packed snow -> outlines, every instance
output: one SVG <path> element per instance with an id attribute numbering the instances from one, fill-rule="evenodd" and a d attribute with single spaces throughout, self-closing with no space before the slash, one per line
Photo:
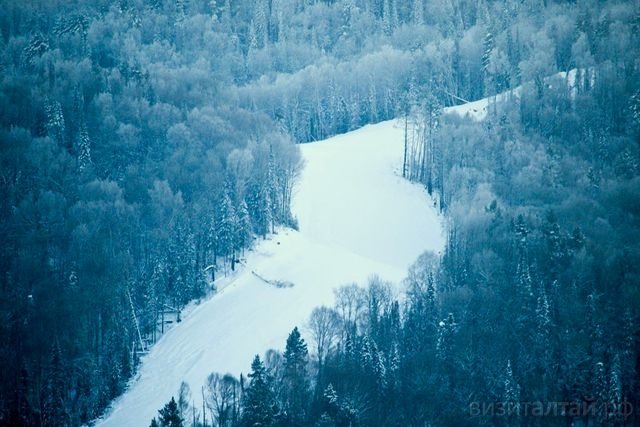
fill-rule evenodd
<path id="1" fill-rule="evenodd" d="M 422 186 L 410 183 L 400 176 L 403 151 L 403 126 L 397 121 L 387 121 L 326 140 L 300 146 L 305 164 L 294 197 L 292 210 L 299 222 L 300 232 L 282 229 L 247 253 L 245 264 L 232 276 L 221 281 L 218 293 L 190 311 L 183 321 L 164 335 L 144 358 L 138 374 L 125 394 L 115 401 L 106 417 L 96 423 L 101 426 L 146 426 L 163 405 L 177 394 L 182 380 L 190 385 L 195 406 L 202 407 L 202 388 L 210 372 L 239 374 L 248 372 L 252 357 L 271 348 L 282 350 L 287 336 L 294 326 L 304 328 L 313 307 L 333 304 L 333 289 L 348 283 L 365 283 L 373 274 L 398 284 L 405 276 L 409 265 L 424 251 L 440 252 L 444 245 L 441 220 Z M 278 283 L 288 284 L 281 287 L 272 285 Z"/>

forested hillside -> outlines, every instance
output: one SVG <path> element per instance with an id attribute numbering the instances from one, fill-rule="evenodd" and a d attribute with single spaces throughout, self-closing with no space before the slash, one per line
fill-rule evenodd
<path id="1" fill-rule="evenodd" d="M 178 312 L 187 302 L 205 295 L 213 279 L 233 268 L 241 253 L 280 224 L 295 226 L 289 207 L 300 160 L 295 142 L 309 142 L 389 118 L 404 117 L 408 128 L 403 175 L 425 185 L 449 220 L 448 248 L 440 259 L 423 257 L 410 274 L 406 298 L 395 302 L 378 282 L 364 293 L 351 288 L 348 299 L 357 311 L 324 311 L 333 332 L 311 368 L 301 338 L 294 333 L 283 362 L 274 356 L 267 370 L 257 359 L 242 402 L 234 393 L 233 415 L 218 424 L 250 421 L 294 425 L 474 425 L 496 419 L 469 416 L 473 402 L 566 401 L 632 402 L 639 407 L 640 207 L 640 7 L 634 1 L 298 0 L 226 0 L 3 1 L 0 11 L 0 425 L 76 426 L 94 419 L 121 392 L 136 369 L 139 352 L 158 336 L 157 324 L 167 311 Z M 482 122 L 443 113 L 443 108 L 520 87 L 491 105 Z M 624 420 L 615 412 L 604 421 L 616 426 Z M 500 418 L 498 424 L 519 424 L 518 418 Z M 539 422 L 567 424 L 566 416 Z"/>
<path id="2" fill-rule="evenodd" d="M 269 352 L 262 360 L 255 358 L 249 379 L 210 376 L 208 404 L 210 419 L 226 425 L 486 425 L 636 425 L 640 392 L 639 247 L 640 156 L 639 25 L 637 4 L 603 3 L 540 6 L 534 9 L 512 4 L 492 4 L 493 17 L 452 36 L 443 31 L 443 39 L 459 44 L 474 30 L 479 33 L 472 92 L 464 89 L 464 62 L 459 56 L 446 69 L 450 82 L 430 77 L 422 85 L 416 82 L 423 53 L 417 54 L 396 114 L 406 119 L 405 177 L 423 184 L 449 220 L 447 249 L 440 258 L 425 254 L 409 273 L 403 298 L 395 299 L 388 284 L 373 280 L 366 290 L 348 286 L 337 291 L 335 308 L 319 307 L 305 327 L 312 340 L 311 354 L 295 329 L 283 354 Z M 447 104 L 489 95 L 489 99 L 468 116 L 443 109 Z M 312 123 L 334 123 L 320 117 L 338 111 L 310 101 L 317 108 Z M 258 85 L 271 91 L 277 88 L 280 79 Z M 366 79 L 347 85 L 353 90 Z M 377 64 L 402 64 L 398 59 Z M 440 59 L 444 52 L 432 46 Z M 424 73 L 433 77 L 433 66 Z"/>
<path id="3" fill-rule="evenodd" d="M 0 139 L 3 147 L 0 156 L 0 260 L 2 296 L 0 306 L 0 425 L 78 425 L 94 418 L 120 393 L 136 368 L 138 355 L 160 336 L 167 316 L 180 321 L 180 311 L 188 301 L 206 295 L 211 281 L 235 266 L 235 261 L 256 236 L 266 236 L 275 224 L 294 225 L 288 209 L 293 182 L 299 166 L 299 153 L 291 138 L 266 116 L 238 107 L 227 89 L 234 79 L 216 45 L 226 45 L 226 39 L 212 30 L 197 36 L 181 34 L 191 27 L 180 19 L 203 20 L 209 27 L 213 21 L 209 9 L 173 10 L 171 5 L 96 2 L 35 2 L 2 2 L 1 27 Z"/>
<path id="4" fill-rule="evenodd" d="M 532 425 L 637 425 L 640 384 L 639 264 L 638 171 L 640 132 L 634 110 L 637 99 L 637 70 L 626 79 L 622 64 L 607 62 L 600 67 L 543 78 L 540 91 L 533 81 L 514 91 L 486 101 L 444 109 L 428 98 L 421 111 L 407 118 L 405 175 L 432 193 L 449 221 L 447 247 L 441 256 L 426 252 L 409 271 L 402 296 L 395 295 L 392 284 L 373 278 L 364 288 L 349 284 L 336 290 L 334 307 L 317 307 L 302 329 L 310 342 L 305 343 L 297 328 L 292 331 L 282 353 L 274 350 L 254 359 L 247 379 L 213 373 L 208 379 L 203 410 L 211 425 L 419 426 Z M 167 420 L 168 404 L 159 414 L 160 425 Z M 184 418 L 183 425 L 199 425 L 201 419 Z"/>

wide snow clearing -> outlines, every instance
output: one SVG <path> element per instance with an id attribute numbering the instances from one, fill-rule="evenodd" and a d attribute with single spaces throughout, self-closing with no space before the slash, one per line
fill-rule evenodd
<path id="1" fill-rule="evenodd" d="M 304 327 L 314 306 L 333 304 L 333 289 L 341 285 L 355 282 L 363 285 L 370 276 L 376 274 L 385 280 L 400 283 L 413 261 L 424 251 L 440 252 L 445 244 L 440 219 L 423 187 L 408 182 L 401 177 L 404 132 L 401 122 L 389 121 L 370 126 L 323 141 L 301 146 L 305 165 L 294 197 L 293 212 L 299 221 L 300 231 L 282 230 L 265 241 L 258 242 L 253 250 L 247 254 L 246 263 L 234 276 L 221 280 L 226 284 L 217 294 L 194 308 L 179 325 L 166 333 L 144 358 L 137 377 L 125 394 L 115 401 L 108 415 L 97 423 L 102 426 L 146 426 L 164 404 L 177 394 L 182 380 L 190 385 L 195 405 L 202 408 L 202 387 L 211 372 L 239 374 L 248 372 L 252 357 L 271 348 L 282 350 L 287 336 L 294 326 Z M 264 281 L 259 276 L 273 283 L 279 281 L 294 285 L 290 287 L 277 287 Z"/>

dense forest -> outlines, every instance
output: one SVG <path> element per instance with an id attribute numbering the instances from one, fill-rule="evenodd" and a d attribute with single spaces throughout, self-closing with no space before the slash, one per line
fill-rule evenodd
<path id="1" fill-rule="evenodd" d="M 2 33 L 0 109 L 0 212 L 0 260 L 2 296 L 0 303 L 0 425 L 79 425 L 96 418 L 112 399 L 120 394 L 136 368 L 138 357 L 163 332 L 169 313 L 178 321 L 184 304 L 208 294 L 217 276 L 235 268 L 235 262 L 256 236 L 264 236 L 279 224 L 296 226 L 288 208 L 293 184 L 301 162 L 296 144 L 268 116 L 239 107 L 225 88 L 234 81 L 224 69 L 228 63 L 216 54 L 215 32 L 203 32 L 183 48 L 179 10 L 172 11 L 170 5 L 150 4 L 39 2 L 3 2 L 0 18 Z M 194 10 L 188 14 L 194 19 L 205 19 Z M 166 18 L 176 19 L 175 25 L 166 25 Z"/>
<path id="2" fill-rule="evenodd" d="M 303 329 L 310 340 L 309 347 L 296 327 L 290 334 L 283 353 L 273 350 L 254 358 L 248 378 L 213 373 L 208 377 L 202 408 L 194 407 L 188 385 L 183 384 L 175 399 L 162 408 L 151 426 L 304 426 L 415 426 L 432 425 L 455 426 L 497 425 L 618 426 L 639 424 L 640 370 L 640 276 L 639 179 L 640 130 L 637 112 L 637 70 L 626 75 L 624 64 L 605 63 L 601 66 L 544 79 L 539 89 L 533 81 L 488 107 L 488 116 L 481 122 L 445 113 L 428 97 L 407 128 L 407 177 L 421 182 L 439 203 L 448 221 L 448 242 L 442 256 L 426 253 L 413 264 L 399 294 L 395 286 L 374 277 L 363 287 L 353 284 L 336 289 L 334 307 L 317 307 Z"/>
<path id="3" fill-rule="evenodd" d="M 208 381 L 205 407 L 190 408 L 184 386 L 175 405 L 169 403 L 159 414 L 158 425 L 171 425 L 171 418 L 187 425 L 314 425 L 319 426 L 400 425 L 637 425 L 640 390 L 640 222 L 640 67 L 638 5 L 616 2 L 524 5 L 498 2 L 485 5 L 492 12 L 447 28 L 430 21 L 426 31 L 440 29 L 427 43 L 406 51 L 389 47 L 375 55 L 400 55 L 382 64 L 401 68 L 403 53 L 413 68 L 392 87 L 400 93 L 385 92 L 397 103 L 393 114 L 406 120 L 404 177 L 422 183 L 447 217 L 448 240 L 443 256 L 424 254 L 410 271 L 401 295 L 394 294 L 392 285 L 373 278 L 366 288 L 351 285 L 338 289 L 334 308 L 318 307 L 304 328 L 312 341 L 310 351 L 295 328 L 282 354 L 274 350 L 254 359 L 247 379 L 212 373 Z M 324 90 L 306 124 L 312 124 L 306 139 L 315 139 L 314 131 L 349 130 L 348 110 L 335 121 L 322 117 L 341 110 L 331 107 L 336 92 Z M 489 95 L 488 115 L 482 122 L 445 113 L 443 106 Z M 342 87 L 336 80 L 352 78 L 337 66 L 335 76 L 320 66 L 302 70 L 315 85 L 314 71 L 332 88 Z M 439 43 L 451 43 L 452 54 L 441 75 L 427 62 L 429 48 L 441 62 L 446 55 Z M 359 106 L 369 121 L 385 117 L 384 99 Z M 276 92 L 280 81 L 296 82 L 296 75 L 251 84 Z M 401 24 L 388 35 L 392 47 L 400 33 L 418 30 L 400 17 Z M 476 42 L 472 61 L 459 48 Z M 344 85 L 355 92 L 365 78 Z M 380 19 L 381 37 L 387 27 L 384 11 Z M 376 76 L 388 78 L 394 74 L 386 70 Z M 288 126 L 294 135 L 300 128 Z"/>
<path id="4" fill-rule="evenodd" d="M 389 285 L 373 278 L 367 289 L 349 285 L 337 291 L 335 308 L 318 307 L 306 326 L 314 340 L 311 355 L 297 329 L 292 332 L 283 355 L 275 351 L 253 361 L 248 379 L 211 374 L 204 408 L 189 407 L 188 385 L 159 414 L 157 425 L 501 425 L 638 424 L 638 415 L 618 410 L 622 401 L 640 408 L 640 262 L 640 6 L 631 1 L 303 0 L 231 0 L 0 1 L 0 375 L 0 425 L 75 426 L 94 420 L 124 388 L 136 369 L 139 356 L 157 337 L 166 312 L 177 313 L 191 301 L 215 290 L 215 279 L 233 269 L 245 250 L 280 225 L 297 226 L 289 208 L 294 182 L 302 164 L 295 142 L 309 142 L 389 118 L 402 117 L 407 125 L 405 177 L 423 184 L 447 218 L 448 243 L 441 258 L 426 254 L 410 270 L 403 295 L 392 294 Z M 492 100 L 487 118 L 481 122 L 442 113 L 444 107 L 487 96 Z M 578 402 L 586 411 L 527 418 L 520 402 Z"/>

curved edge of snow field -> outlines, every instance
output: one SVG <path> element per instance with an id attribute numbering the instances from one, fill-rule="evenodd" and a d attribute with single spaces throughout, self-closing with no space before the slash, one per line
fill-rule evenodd
<path id="1" fill-rule="evenodd" d="M 257 241 L 254 249 L 247 253 L 246 265 L 225 281 L 221 290 L 188 310 L 181 323 L 172 328 L 155 344 L 144 358 L 135 379 L 131 381 L 127 391 L 115 401 L 96 425 L 120 427 L 148 425 L 159 409 L 177 393 L 182 381 L 189 383 L 196 408 L 202 406 L 202 388 L 208 375 L 213 372 L 238 374 L 249 371 L 252 357 L 271 348 L 281 349 L 293 326 L 304 327 L 314 307 L 333 304 L 333 289 L 345 284 L 363 283 L 373 275 L 399 284 L 406 275 L 408 267 L 425 251 L 440 252 L 444 246 L 441 219 L 423 187 L 404 180 L 400 175 L 403 150 L 404 127 L 394 120 L 371 125 L 324 141 L 300 145 L 305 165 L 295 192 L 292 209 L 299 222 L 300 230 L 280 229 L 266 240 Z M 280 288 L 263 281 L 286 282 L 294 286 Z"/>

